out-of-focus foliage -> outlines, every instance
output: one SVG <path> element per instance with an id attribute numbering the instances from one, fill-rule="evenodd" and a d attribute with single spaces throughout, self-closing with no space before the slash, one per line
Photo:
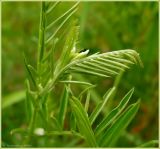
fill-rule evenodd
<path id="1" fill-rule="evenodd" d="M 117 146 L 134 146 L 149 140 L 158 138 L 158 2 L 82 2 L 76 15 L 80 24 L 80 40 L 79 47 L 89 49 L 92 54 L 99 51 L 103 52 L 124 49 L 134 49 L 139 52 L 144 65 L 144 68 L 133 67 L 130 71 L 123 74 L 114 101 L 111 106 L 117 105 L 122 96 L 133 86 L 135 87 L 135 92 L 134 99 L 141 98 L 142 102 L 138 113 L 134 120 L 130 125 L 127 132 L 124 132 L 119 141 Z M 29 58 L 29 62 L 33 65 L 35 65 L 36 59 L 38 37 L 39 15 L 40 5 L 36 2 L 3 2 L 2 5 L 2 100 L 7 99 L 5 97 L 9 94 L 24 89 L 25 71 L 22 56 L 23 50 Z M 2 142 L 4 145 L 15 144 L 23 138 L 17 134 L 12 136 L 8 133 L 14 128 L 21 127 L 25 127 L 25 118 L 24 101 L 22 101 L 2 110 Z M 86 78 L 92 82 L 98 82 L 98 86 L 94 95 L 96 96 L 100 95 L 102 96 L 108 88 L 112 86 L 113 80 L 107 80 L 103 81 L 98 78 L 92 78 Z M 65 2 L 60 8 L 55 11 L 55 17 L 57 16 L 71 6 L 71 2 Z M 79 92 L 80 88 L 79 87 L 75 87 L 76 92 Z M 53 98 L 59 97 L 61 90 Z M 57 146 L 61 145 L 61 142 L 57 142 Z M 122 141 L 125 137 L 128 141 Z M 58 45 L 59 49 L 63 45 Z M 54 105 L 55 110 L 56 112 L 56 105 Z"/>

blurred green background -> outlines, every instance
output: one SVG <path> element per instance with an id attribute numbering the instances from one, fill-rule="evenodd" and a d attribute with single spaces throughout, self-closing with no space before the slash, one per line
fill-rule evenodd
<path id="1" fill-rule="evenodd" d="M 123 74 L 119 84 L 113 105 L 118 103 L 120 99 L 124 96 L 126 92 L 134 86 L 135 90 L 133 102 L 139 98 L 141 98 L 141 104 L 140 109 L 135 118 L 121 137 L 118 143 L 118 147 L 127 146 L 131 147 L 146 141 L 153 139 L 158 139 L 158 2 L 81 2 L 78 10 L 75 16 L 78 20 L 80 25 L 80 34 L 79 47 L 90 49 L 91 54 L 99 51 L 104 52 L 125 49 L 134 49 L 139 52 L 145 68 L 139 68 L 139 66 L 134 66 L 128 71 Z M 23 61 L 22 52 L 25 51 L 29 61 L 32 65 L 36 65 L 36 58 L 37 48 L 39 19 L 40 3 L 38 2 L 2 2 L 2 49 L 1 53 L 2 57 L 2 144 L 11 145 L 17 144 L 22 139 L 20 135 L 11 136 L 10 131 L 15 128 L 26 126 L 25 109 L 24 100 L 20 100 L 25 97 L 24 90 L 24 82 L 26 75 Z M 94 81 L 92 77 L 86 79 L 97 83 L 99 87 L 94 92 L 95 101 L 99 96 L 103 96 L 106 90 L 113 85 L 114 81 L 113 79 L 107 80 L 97 78 Z M 54 13 L 55 17 L 63 12 L 73 4 L 72 2 L 63 2 Z M 76 78 L 85 79 L 85 77 L 78 76 Z M 80 90 L 81 88 L 76 87 L 75 90 Z M 19 102 L 13 102 L 19 100 Z"/>

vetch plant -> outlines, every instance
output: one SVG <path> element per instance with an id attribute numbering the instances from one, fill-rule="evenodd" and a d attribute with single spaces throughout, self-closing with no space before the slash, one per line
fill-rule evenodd
<path id="1" fill-rule="evenodd" d="M 96 86 L 88 82 L 84 82 L 80 80 L 73 80 L 73 73 L 92 75 L 106 79 L 118 76 L 122 72 L 129 68 L 134 64 L 142 65 L 142 63 L 138 53 L 134 50 L 129 49 L 103 53 L 96 53 L 92 55 L 88 55 L 89 49 L 83 52 L 77 48 L 78 37 L 79 33 L 79 27 L 74 19 L 71 19 L 73 15 L 76 11 L 79 3 L 75 3 L 72 7 L 55 20 L 50 21 L 48 16 L 52 14 L 60 2 L 42 2 L 41 7 L 39 31 L 38 53 L 37 62 L 37 67 L 35 68 L 28 63 L 28 59 L 24 56 L 24 61 L 28 76 L 25 82 L 26 86 L 26 103 L 28 119 L 28 128 L 25 132 L 25 136 L 23 145 L 32 144 L 32 140 L 36 137 L 39 140 L 39 136 L 44 137 L 45 146 L 49 140 L 50 135 L 56 140 L 61 136 L 75 137 L 75 141 L 71 146 L 78 146 L 81 141 L 83 146 L 92 147 L 110 147 L 115 146 L 117 141 L 121 134 L 133 119 L 137 112 L 140 104 L 140 100 L 128 106 L 127 105 L 131 98 L 134 91 L 134 88 L 129 91 L 123 98 L 117 106 L 108 113 L 104 113 L 103 117 L 100 121 L 96 122 L 97 125 L 93 127 L 96 120 L 104 108 L 107 108 L 107 104 L 111 99 L 115 93 L 116 89 L 116 85 L 109 89 L 90 114 L 89 114 L 88 109 L 92 103 L 90 94 L 90 90 Z M 55 100 L 60 100 L 58 112 L 49 109 L 49 102 L 52 91 L 56 91 L 57 84 L 63 85 L 64 89 L 61 98 Z M 55 58 L 56 46 L 60 41 L 60 37 L 59 32 L 68 21 L 67 34 L 63 48 L 60 52 L 58 59 Z M 71 87 L 71 84 L 81 84 L 87 87 L 77 97 Z M 56 23 L 60 24 L 53 33 L 51 30 Z M 65 122 L 67 120 L 69 126 L 66 129 Z M 11 132 L 23 131 L 20 129 L 16 129 Z M 84 104 L 82 102 L 82 97 L 86 99 Z M 53 146 L 57 146 L 55 142 L 52 142 Z"/>

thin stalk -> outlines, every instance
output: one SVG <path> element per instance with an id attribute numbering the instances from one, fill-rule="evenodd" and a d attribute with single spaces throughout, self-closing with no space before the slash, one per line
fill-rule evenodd
<path id="1" fill-rule="evenodd" d="M 34 130 L 36 119 L 38 110 L 36 109 L 35 108 L 33 114 L 30 124 L 29 131 L 29 135 L 32 135 Z"/>
<path id="2" fill-rule="evenodd" d="M 36 119 L 38 112 L 38 110 L 36 109 L 34 109 L 32 117 L 30 123 L 29 127 L 29 131 L 28 135 L 25 140 L 24 139 L 23 145 L 26 145 L 30 142 L 33 135 L 33 131 L 34 131 Z"/>
<path id="3" fill-rule="evenodd" d="M 45 34 L 46 20 L 45 4 L 45 2 L 42 2 L 41 10 L 40 15 L 40 19 L 39 32 L 39 36 L 38 51 L 38 59 L 37 66 L 38 74 L 39 74 L 41 67 L 41 62 L 43 58 L 44 54 L 45 42 L 44 44 L 45 40 L 44 41 L 45 37 Z"/>

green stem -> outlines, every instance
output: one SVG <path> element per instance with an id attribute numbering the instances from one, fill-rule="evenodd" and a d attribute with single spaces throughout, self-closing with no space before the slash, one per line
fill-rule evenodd
<path id="1" fill-rule="evenodd" d="M 40 19 L 39 32 L 39 36 L 38 51 L 38 58 L 37 69 L 39 73 L 41 70 L 41 62 L 43 58 L 44 54 L 45 42 L 45 35 L 46 21 L 45 2 L 42 2 L 41 10 L 40 15 Z"/>
<path id="2" fill-rule="evenodd" d="M 36 119 L 38 111 L 37 109 L 34 109 L 32 117 L 30 123 L 29 127 L 29 131 L 28 135 L 25 140 L 24 139 L 23 145 L 28 145 L 28 142 L 29 144 L 32 138 L 33 134 L 33 133 L 35 126 Z"/>
<path id="3" fill-rule="evenodd" d="M 29 131 L 29 135 L 32 135 L 35 127 L 36 118 L 37 116 L 37 111 L 39 110 L 35 109 L 34 110 L 33 114 L 30 124 Z"/>

